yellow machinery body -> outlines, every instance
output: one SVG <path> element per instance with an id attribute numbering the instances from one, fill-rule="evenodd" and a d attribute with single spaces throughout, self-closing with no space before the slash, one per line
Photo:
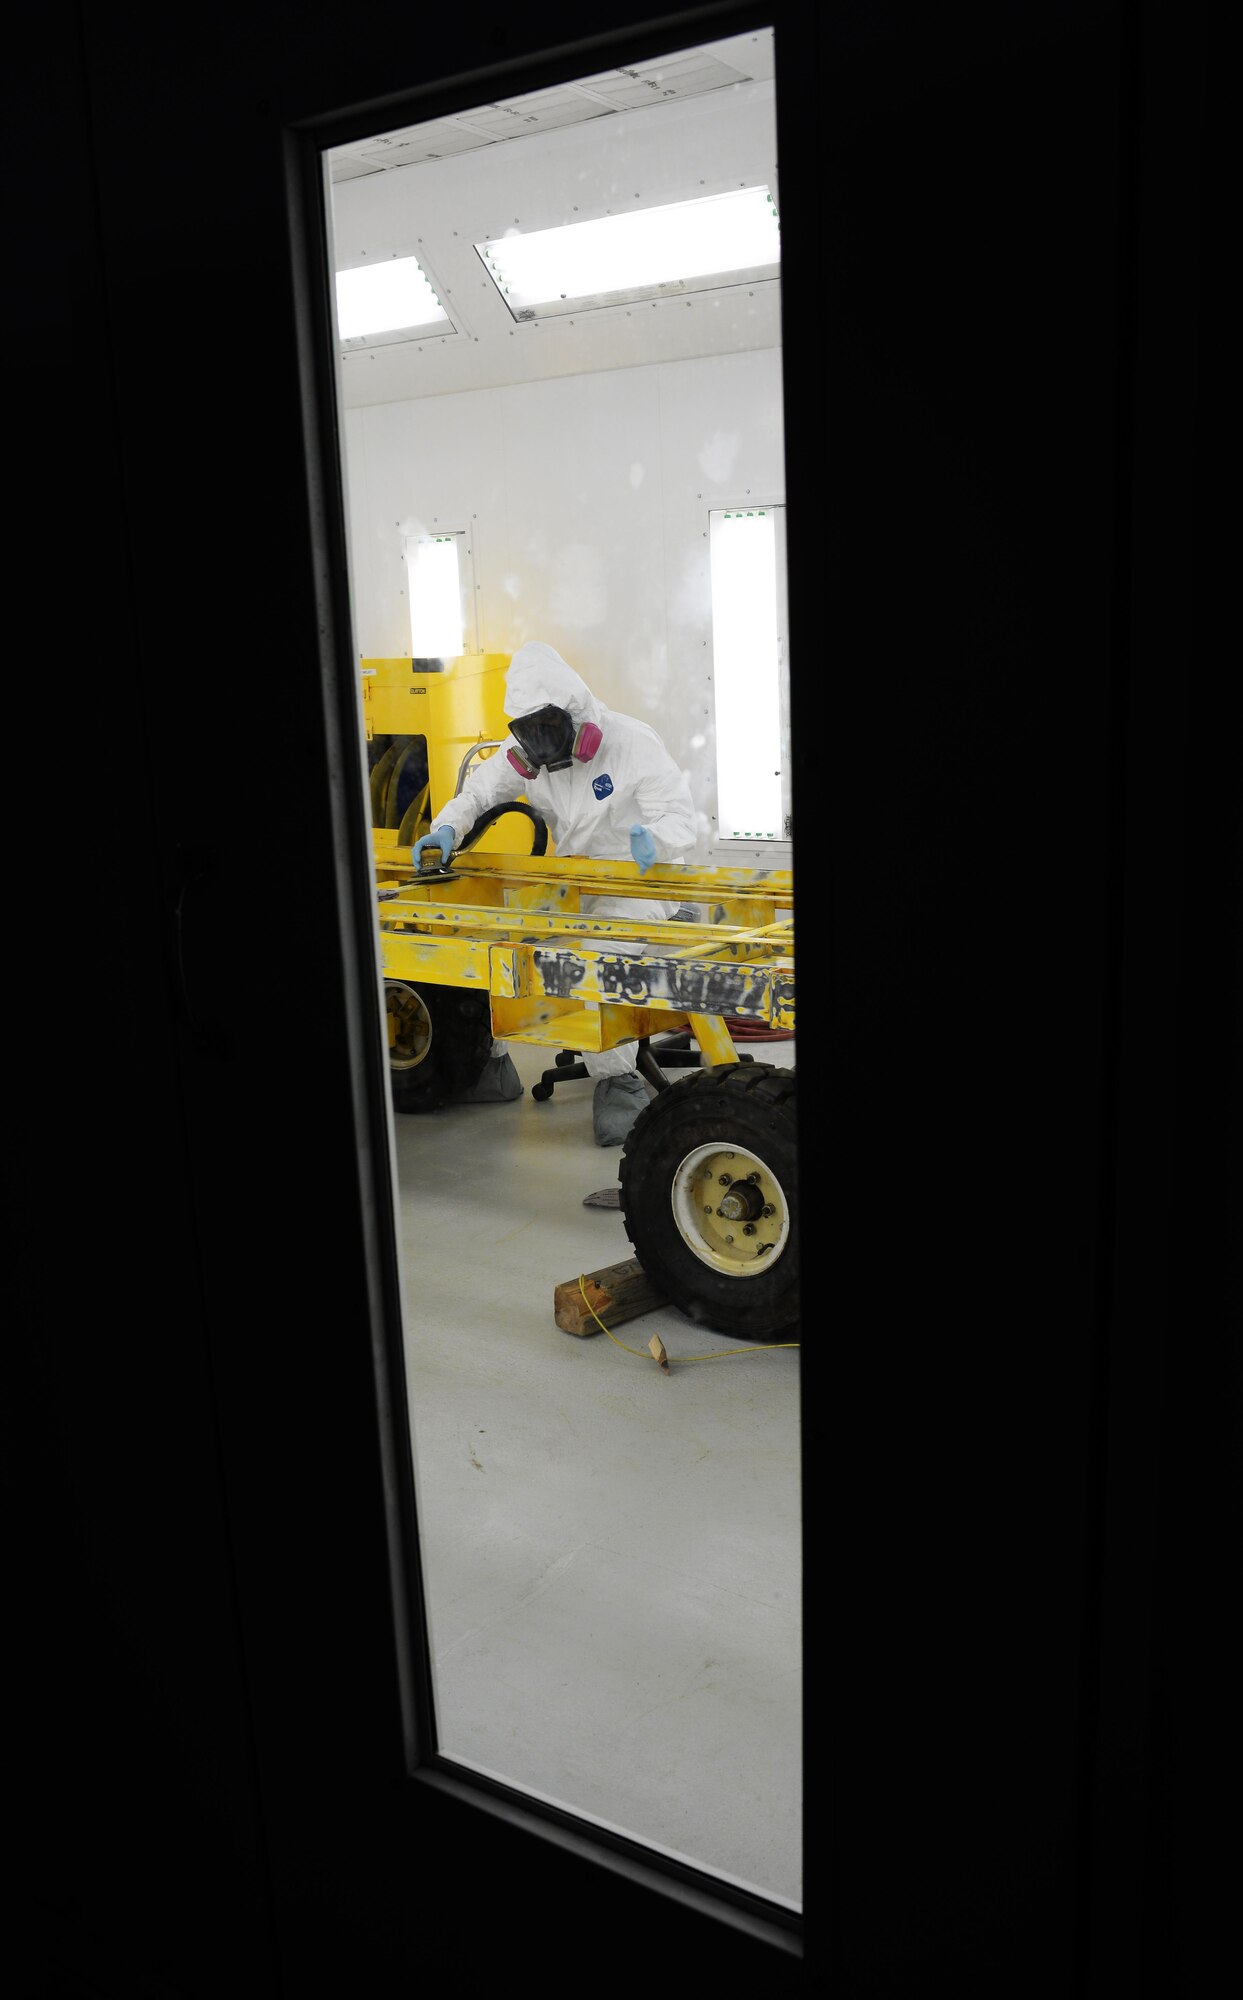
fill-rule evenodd
<path id="1" fill-rule="evenodd" d="M 381 739 L 416 738 L 426 747 L 428 795 L 416 824 L 409 827 L 408 846 L 433 823 L 434 815 L 457 793 L 463 762 L 475 746 L 498 743 L 508 733 L 502 700 L 509 654 L 485 652 L 446 660 L 441 671 L 427 671 L 427 663 L 409 658 L 364 658 L 360 664 L 364 735 L 369 746 Z M 530 826 L 512 817 L 490 826 L 470 850 L 474 853 L 521 851 L 530 847 Z"/>

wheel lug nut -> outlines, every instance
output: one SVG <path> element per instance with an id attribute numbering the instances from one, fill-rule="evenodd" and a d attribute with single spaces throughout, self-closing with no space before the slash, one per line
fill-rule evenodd
<path id="1" fill-rule="evenodd" d="M 705 1214 L 711 1215 L 713 1212 L 712 1203 L 707 1203 L 704 1210 Z"/>
<path id="2" fill-rule="evenodd" d="M 730 1186 L 732 1177 L 728 1173 L 724 1173 L 719 1176 L 719 1184 L 726 1187 Z"/>
<path id="3" fill-rule="evenodd" d="M 732 1245 L 734 1241 L 734 1238 L 732 1234 L 726 1234 L 725 1240 L 727 1244 Z"/>
<path id="4" fill-rule="evenodd" d="M 768 1218 L 772 1217 L 775 1212 L 775 1208 L 773 1204 L 766 1204 L 762 1210 L 763 1217 Z"/>
<path id="5" fill-rule="evenodd" d="M 749 1236 L 755 1234 L 755 1225 L 750 1223 L 745 1225 L 743 1234 Z"/>
<path id="6" fill-rule="evenodd" d="M 746 1176 L 747 1180 L 749 1184 L 758 1185 L 760 1178 L 758 1171 L 753 1171 Z"/>

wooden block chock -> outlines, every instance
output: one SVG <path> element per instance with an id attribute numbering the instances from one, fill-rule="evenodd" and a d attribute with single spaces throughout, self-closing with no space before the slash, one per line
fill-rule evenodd
<path id="1" fill-rule="evenodd" d="M 637 1259 L 632 1258 L 582 1275 L 564 1282 L 554 1288 L 554 1321 L 559 1328 L 580 1337 L 598 1334 L 601 1330 L 593 1311 L 608 1329 L 668 1303 L 651 1284 Z"/>

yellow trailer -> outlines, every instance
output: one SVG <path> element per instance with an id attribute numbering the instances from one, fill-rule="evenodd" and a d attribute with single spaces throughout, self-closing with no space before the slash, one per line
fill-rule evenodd
<path id="1" fill-rule="evenodd" d="M 435 1111 L 477 1081 L 496 1041 L 526 1041 L 558 1053 L 599 1051 L 637 1040 L 641 1068 L 656 1092 L 624 1143 L 619 1174 L 624 1225 L 647 1276 L 689 1317 L 752 1338 L 781 1338 L 797 1321 L 797 1216 L 794 1070 L 738 1056 L 729 1021 L 794 1030 L 793 901 L 790 871 L 656 866 L 641 878 L 634 862 L 555 857 L 545 823 L 525 800 L 496 810 L 468 831 L 451 866 L 414 873 L 411 846 L 459 788 L 474 759 L 494 754 L 506 731 L 502 697 L 508 654 L 478 654 L 444 660 L 366 658 L 360 661 L 360 709 L 367 759 L 393 1102 L 403 1114 Z M 599 895 L 666 901 L 681 913 L 666 923 L 593 917 L 582 902 Z M 659 1060 L 672 1039 L 692 1037 L 700 1065 L 671 1084 Z"/>
<path id="2" fill-rule="evenodd" d="M 795 1081 L 793 1069 L 739 1058 L 728 1021 L 794 1030 L 793 885 L 790 871 L 654 866 L 641 877 L 635 863 L 479 850 L 493 824 L 468 843 L 449 866 L 415 874 L 409 847 L 393 828 L 373 828 L 380 952 L 385 985 L 394 1103 L 403 1110 L 434 1109 L 477 1078 L 495 1040 L 523 1041 L 559 1051 L 598 1051 L 636 1040 L 654 1057 L 643 1065 L 657 1091 L 624 1143 L 619 1174 L 624 1225 L 645 1272 L 686 1315 L 727 1333 L 766 1339 L 788 1336 L 798 1318 Z M 585 914 L 582 901 L 600 895 L 663 900 L 686 913 L 662 923 Z M 686 1030 L 698 1048 L 701 1066 L 670 1085 L 659 1070 L 660 1036 Z"/>

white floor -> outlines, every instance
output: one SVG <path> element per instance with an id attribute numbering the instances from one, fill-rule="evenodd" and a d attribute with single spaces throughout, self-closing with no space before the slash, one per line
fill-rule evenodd
<path id="1" fill-rule="evenodd" d="M 569 1082 L 540 1104 L 529 1095 L 550 1054 L 514 1044 L 514 1058 L 527 1089 L 513 1104 L 461 1105 L 396 1121 L 409 1382 L 440 1746 L 444 1754 L 794 1907 L 801 1907 L 801 1730 L 798 1349 L 765 1349 L 708 1332 L 669 1307 L 619 1325 L 615 1337 L 640 1352 L 625 1353 L 604 1333 L 579 1339 L 554 1325 L 554 1286 L 633 1255 L 619 1210 L 584 1208 L 583 1196 L 616 1183 L 620 1149 L 594 1145 L 590 1082 Z M 755 1045 L 756 1060 L 792 1064 L 794 1043 Z M 672 1365 L 666 1376 L 645 1351 L 650 1333 L 659 1331 Z M 733 1358 L 679 1365 L 680 1358 L 723 1350 Z"/>

